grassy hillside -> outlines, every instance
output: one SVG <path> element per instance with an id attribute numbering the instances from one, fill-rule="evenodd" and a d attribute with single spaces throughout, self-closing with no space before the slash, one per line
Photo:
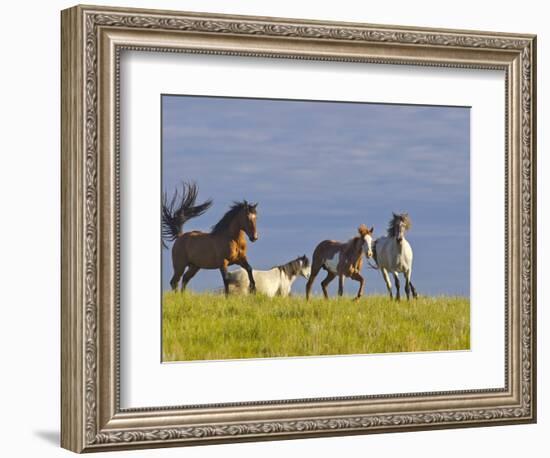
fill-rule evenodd
<path id="1" fill-rule="evenodd" d="M 303 297 L 271 298 L 260 296 L 231 296 L 227 299 L 220 294 L 176 293 L 168 292 L 163 295 L 163 361 L 209 360 L 295 356 L 353 354 L 470 349 L 470 320 L 469 299 L 462 297 L 421 297 L 414 301 L 395 302 L 384 296 L 367 296 L 358 301 L 352 301 L 350 297 L 324 299 L 316 297 L 307 303 Z"/>

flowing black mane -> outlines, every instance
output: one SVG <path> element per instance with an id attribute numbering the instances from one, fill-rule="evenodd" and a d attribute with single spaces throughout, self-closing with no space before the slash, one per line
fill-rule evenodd
<path id="1" fill-rule="evenodd" d="M 242 209 L 246 209 L 250 211 L 255 213 L 255 209 L 251 208 L 250 204 L 245 200 L 241 202 L 234 202 L 230 208 L 223 216 L 211 229 L 211 233 L 215 234 L 228 229 L 230 224 L 236 216 Z"/>
<path id="2" fill-rule="evenodd" d="M 285 264 L 276 267 L 283 272 L 289 277 L 298 275 L 302 267 L 309 267 L 309 259 L 304 255 L 293 260 Z"/>
<path id="3" fill-rule="evenodd" d="M 389 237 L 393 237 L 397 236 L 396 232 L 397 226 L 401 221 L 405 224 L 405 230 L 409 230 L 411 226 L 411 221 L 408 213 L 397 214 L 393 213 L 393 217 L 388 226 L 387 230 L 387 234 Z"/>

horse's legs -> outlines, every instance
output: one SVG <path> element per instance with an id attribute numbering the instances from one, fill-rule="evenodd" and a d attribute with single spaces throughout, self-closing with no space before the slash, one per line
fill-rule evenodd
<path id="1" fill-rule="evenodd" d="M 252 269 L 245 256 L 245 258 L 241 259 L 237 264 L 244 268 L 247 272 L 249 280 L 249 289 L 250 293 L 255 293 L 256 289 L 255 281 L 253 277 L 253 269 Z"/>
<path id="2" fill-rule="evenodd" d="M 176 291 L 177 289 L 178 284 L 179 280 L 181 277 L 182 273 L 180 272 L 174 272 L 174 273 L 170 281 L 170 283 L 172 291 Z"/>
<path id="3" fill-rule="evenodd" d="M 183 291 L 185 290 L 188 283 L 193 277 L 200 269 L 194 265 L 190 265 L 183 276 L 182 281 L 181 290 Z"/>
<path id="4" fill-rule="evenodd" d="M 172 277 L 170 281 L 170 284 L 173 291 L 176 291 L 178 286 L 179 281 L 183 274 L 185 270 L 186 266 L 185 264 L 181 263 L 177 265 L 176 266 L 174 262 L 174 272 Z"/>
<path id="5" fill-rule="evenodd" d="M 407 300 L 410 300 L 410 283 L 406 277 L 405 280 L 405 291 L 407 298 Z"/>
<path id="6" fill-rule="evenodd" d="M 381 268 L 381 272 L 384 280 L 386 284 L 387 290 L 390 296 L 390 299 L 393 299 L 392 287 L 390 279 L 387 271 L 385 268 Z"/>
<path id="7" fill-rule="evenodd" d="M 362 296 L 364 287 L 365 281 L 364 277 L 358 272 L 356 272 L 351 275 L 352 279 L 357 281 L 360 283 L 356 298 L 353 300 L 357 300 Z"/>
<path id="8" fill-rule="evenodd" d="M 311 290 L 313 283 L 321 268 L 321 266 L 319 265 L 313 264 L 312 268 L 311 269 L 310 275 L 306 284 L 306 300 L 309 300 Z"/>
<path id="9" fill-rule="evenodd" d="M 395 272 L 393 273 L 396 289 L 396 300 L 399 301 L 400 299 L 400 281 L 398 275 L 399 274 Z"/>
<path id="10" fill-rule="evenodd" d="M 405 289 L 405 290 L 407 294 L 407 299 L 409 299 L 409 293 L 412 292 L 412 294 L 413 298 L 417 298 L 417 293 L 415 288 L 410 279 L 411 277 L 411 272 L 409 269 L 409 271 L 405 273 L 406 282 Z"/>
<path id="11" fill-rule="evenodd" d="M 410 281 L 409 279 L 409 283 L 411 290 L 413 298 L 416 299 L 418 295 L 416 290 L 414 286 Z"/>
<path id="12" fill-rule="evenodd" d="M 224 285 L 224 291 L 226 298 L 229 294 L 229 289 L 228 272 L 227 268 L 228 264 L 225 260 L 220 270 L 220 274 L 221 273 Z"/>
<path id="13" fill-rule="evenodd" d="M 185 250 L 179 237 L 174 243 L 171 252 L 172 263 L 173 269 L 173 275 L 170 281 L 170 284 L 173 291 L 176 291 L 178 286 L 179 281 L 188 265 L 188 261 Z"/>
<path id="14" fill-rule="evenodd" d="M 329 284 L 336 276 L 333 272 L 329 271 L 328 270 L 327 275 L 325 278 L 321 283 L 322 288 L 325 299 L 328 299 L 328 294 L 327 287 Z"/>
<path id="15" fill-rule="evenodd" d="M 339 279 L 338 294 L 339 296 L 343 296 L 344 279 L 344 275 L 339 275 Z"/>

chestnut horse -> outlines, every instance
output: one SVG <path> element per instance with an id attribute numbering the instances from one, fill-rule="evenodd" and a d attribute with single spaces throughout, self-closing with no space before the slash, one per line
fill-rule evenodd
<path id="1" fill-rule="evenodd" d="M 258 234 L 256 228 L 257 204 L 251 204 L 246 201 L 235 202 L 209 233 L 198 231 L 182 232 L 182 226 L 187 221 L 202 214 L 212 205 L 212 201 L 208 200 L 200 205 L 195 205 L 198 189 L 196 184 L 184 184 L 181 198 L 177 191 L 169 202 L 165 193 L 163 197 L 162 210 L 162 233 L 163 241 L 174 241 L 172 249 L 172 260 L 174 273 L 170 283 L 173 290 L 177 289 L 178 281 L 182 278 L 181 291 L 185 290 L 188 283 L 200 269 L 219 269 L 221 273 L 224 284 L 225 293 L 228 294 L 228 266 L 236 264 L 244 268 L 248 274 L 251 292 L 255 292 L 255 284 L 251 267 L 246 258 L 247 245 L 245 233 L 252 243 L 258 239 Z"/>
<path id="2" fill-rule="evenodd" d="M 324 296 L 328 299 L 327 285 L 338 275 L 339 280 L 339 285 L 338 292 L 339 296 L 343 296 L 343 289 L 344 277 L 348 277 L 359 282 L 360 286 L 355 299 L 359 299 L 362 295 L 365 281 L 360 272 L 362 265 L 362 253 L 368 258 L 372 257 L 372 236 L 374 229 L 372 226 L 369 230 L 363 223 L 358 229 L 359 235 L 344 243 L 332 240 L 325 240 L 319 243 L 313 252 L 311 272 L 310 276 L 306 285 L 306 299 L 309 299 L 311 289 L 315 278 L 321 269 L 327 270 L 327 275 L 321 284 Z"/>

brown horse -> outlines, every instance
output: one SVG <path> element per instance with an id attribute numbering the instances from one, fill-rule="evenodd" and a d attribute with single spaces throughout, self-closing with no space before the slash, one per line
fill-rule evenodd
<path id="1" fill-rule="evenodd" d="M 337 275 L 339 279 L 339 285 L 338 292 L 339 296 L 343 296 L 343 289 L 344 277 L 352 278 L 360 283 L 359 289 L 355 299 L 359 299 L 362 295 L 365 281 L 360 272 L 362 265 L 362 255 L 364 251 L 366 258 L 372 257 L 372 236 L 374 229 L 372 226 L 369 230 L 363 223 L 358 229 L 359 235 L 344 243 L 332 240 L 325 240 L 319 243 L 313 252 L 311 273 L 306 286 L 306 299 L 309 299 L 311 289 L 315 278 L 321 269 L 327 270 L 327 275 L 321 284 L 324 296 L 328 300 L 328 295 L 327 286 Z"/>
<path id="2" fill-rule="evenodd" d="M 182 226 L 188 220 L 204 213 L 212 204 L 211 199 L 200 205 L 195 205 L 198 189 L 196 184 L 184 184 L 181 199 L 177 191 L 171 200 L 164 193 L 162 207 L 162 231 L 163 241 L 174 241 L 172 249 L 172 258 L 174 273 L 170 283 L 173 290 L 177 289 L 178 281 L 182 278 L 181 291 L 185 290 L 188 283 L 200 269 L 219 269 L 223 278 L 225 293 L 228 294 L 228 287 L 227 270 L 228 266 L 235 264 L 244 268 L 248 274 L 251 292 L 255 292 L 255 284 L 251 267 L 246 258 L 247 245 L 245 233 L 252 243 L 258 239 L 258 234 L 256 228 L 257 204 L 250 204 L 246 201 L 234 203 L 217 224 L 213 226 L 210 233 L 198 231 L 182 232 Z"/>

